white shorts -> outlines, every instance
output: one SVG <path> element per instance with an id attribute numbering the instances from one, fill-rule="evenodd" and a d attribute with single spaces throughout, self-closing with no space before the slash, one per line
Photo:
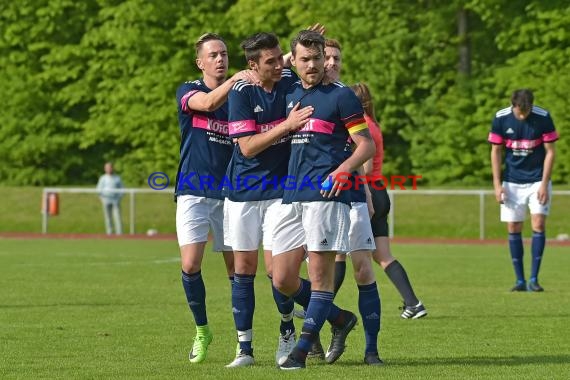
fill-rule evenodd
<path id="1" fill-rule="evenodd" d="M 504 196 L 504 202 L 501 206 L 500 217 L 502 222 L 523 222 L 526 218 L 526 211 L 527 205 L 531 214 L 537 214 L 548 215 L 550 209 L 552 194 L 552 186 L 550 181 L 548 185 L 548 202 L 543 205 L 538 202 L 537 193 L 540 186 L 541 182 L 525 184 L 519 184 L 507 182 L 503 182 L 503 187 L 505 191 Z"/>
<path id="2" fill-rule="evenodd" d="M 190 195 L 182 195 L 177 197 L 176 216 L 176 228 L 179 246 L 195 243 L 207 242 L 210 230 L 212 231 L 214 242 L 213 251 L 231 251 L 231 247 L 223 245 L 223 200 L 214 199 Z"/>
<path id="3" fill-rule="evenodd" d="M 262 242 L 264 250 L 271 250 L 273 241 L 273 232 L 276 220 L 282 200 L 277 199 L 257 201 L 235 202 L 226 198 L 224 208 L 224 242 L 236 251 L 257 251 Z"/>
<path id="4" fill-rule="evenodd" d="M 372 251 L 376 248 L 370 220 L 367 203 L 365 202 L 352 202 L 349 216 L 350 218 L 349 241 L 349 253 L 351 252 L 363 250 Z"/>
<path id="5" fill-rule="evenodd" d="M 273 249 L 273 256 L 306 245 L 306 251 L 319 252 L 331 251 L 341 253 L 348 251 L 348 233 L 350 225 L 349 215 L 350 209 L 348 205 L 340 202 L 330 201 L 315 201 L 311 202 L 297 202 L 281 205 L 279 214 L 274 232 Z"/>

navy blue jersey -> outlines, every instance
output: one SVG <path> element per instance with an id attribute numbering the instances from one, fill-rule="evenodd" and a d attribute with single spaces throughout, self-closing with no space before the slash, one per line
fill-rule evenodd
<path id="1" fill-rule="evenodd" d="M 366 195 L 364 186 L 366 186 L 363 181 L 361 181 L 357 184 L 356 185 L 356 181 L 352 181 L 351 194 L 350 192 L 351 202 L 366 202 Z M 357 172 L 356 172 L 352 174 L 355 176 L 361 175 Z"/>
<path id="2" fill-rule="evenodd" d="M 202 112 L 189 109 L 187 103 L 189 98 L 199 92 L 207 93 L 211 91 L 201 79 L 184 83 L 177 88 L 177 95 L 178 117 L 181 136 L 180 159 L 176 184 L 176 195 L 194 195 L 217 199 L 223 199 L 222 192 L 222 186 L 227 167 L 231 157 L 232 143 L 228 133 L 228 117 L 227 102 L 213 112 Z"/>
<path id="3" fill-rule="evenodd" d="M 505 160 L 505 169 L 503 181 L 522 184 L 538 182 L 542 180 L 544 162 L 546 153 L 543 142 L 549 143 L 557 140 L 558 136 L 549 113 L 544 109 L 534 105 L 529 115 L 525 120 L 519 120 L 515 117 L 510 106 L 497 112 L 492 123 L 492 128 L 487 140 L 493 144 L 505 145 L 506 149 Z"/>
<path id="4" fill-rule="evenodd" d="M 283 194 L 283 187 L 280 182 L 287 174 L 287 169 L 290 152 L 290 136 L 285 136 L 263 151 L 252 158 L 247 158 L 242 154 L 239 144 L 235 144 L 231 160 L 227 172 L 227 197 L 233 201 L 255 201 L 282 198 Z M 298 78 L 295 73 L 288 69 L 284 69 L 281 80 L 275 84 L 271 92 L 266 92 L 262 87 L 253 85 L 243 81 L 236 82 L 230 91 L 228 98 L 229 108 L 229 132 L 231 138 L 236 138 L 263 133 L 268 131 L 284 121 L 286 117 L 285 97 L 286 91 Z"/>
<path id="5" fill-rule="evenodd" d="M 351 185 L 350 192 L 351 202 L 355 202 L 359 203 L 366 202 L 366 195 L 364 187 L 368 185 L 364 184 L 362 179 L 358 181 L 356 180 L 351 181 Z M 347 151 L 352 152 L 354 144 L 351 138 L 347 142 Z M 352 173 L 354 179 L 357 176 L 363 176 L 356 171 Z"/>
<path id="6" fill-rule="evenodd" d="M 363 109 L 360 102 L 352 90 L 339 82 L 323 85 L 322 83 L 308 89 L 304 89 L 299 80 L 290 88 L 286 97 L 288 113 L 298 101 L 302 107 L 313 106 L 314 110 L 310 120 L 304 127 L 293 134 L 291 155 L 288 172 L 289 178 L 288 185 L 284 193 L 283 202 L 288 203 L 300 201 L 337 201 L 349 204 L 351 200 L 350 191 L 342 191 L 338 197 L 328 198 L 323 198 L 320 192 L 320 185 L 326 178 L 333 171 L 352 154 L 348 141 L 349 135 L 368 128 L 363 116 Z"/>

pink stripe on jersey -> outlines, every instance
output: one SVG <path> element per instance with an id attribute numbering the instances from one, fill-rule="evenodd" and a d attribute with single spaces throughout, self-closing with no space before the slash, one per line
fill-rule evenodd
<path id="1" fill-rule="evenodd" d="M 363 116 L 363 114 L 362 113 L 358 113 L 351 115 L 345 118 L 340 119 L 346 123 L 347 120 L 350 120 L 354 118 L 362 118 Z"/>
<path id="2" fill-rule="evenodd" d="M 212 131 L 225 136 L 228 136 L 228 125 L 227 121 L 223 121 L 214 119 L 211 119 L 199 114 L 194 114 L 193 116 L 192 125 L 194 128 L 198 128 L 207 130 Z"/>
<path id="3" fill-rule="evenodd" d="M 274 128 L 279 124 L 285 120 L 285 118 L 284 118 L 277 120 L 270 123 L 256 125 L 256 129 L 258 133 L 263 133 L 268 131 Z"/>
<path id="4" fill-rule="evenodd" d="M 316 119 L 311 118 L 298 132 L 314 132 L 326 134 L 332 134 L 335 126 L 335 124 L 324 120 Z"/>
<path id="5" fill-rule="evenodd" d="M 559 137 L 556 131 L 553 131 L 542 135 L 542 138 L 544 142 L 549 142 L 556 141 Z"/>
<path id="6" fill-rule="evenodd" d="M 243 133 L 256 132 L 256 125 L 255 120 L 242 120 L 238 121 L 234 121 L 229 123 L 229 127 L 230 135 L 240 134 Z"/>
<path id="7" fill-rule="evenodd" d="M 531 149 L 536 147 L 542 144 L 543 141 L 541 137 L 540 139 L 532 140 L 508 140 L 510 139 L 505 140 L 505 144 L 507 148 L 516 149 Z"/>
<path id="8" fill-rule="evenodd" d="M 496 144 L 502 144 L 503 142 L 503 138 L 499 135 L 492 132 L 490 132 L 488 137 L 488 141 L 491 143 Z"/>
<path id="9" fill-rule="evenodd" d="M 184 95 L 181 99 L 181 108 L 183 112 L 187 112 L 189 111 L 188 104 L 188 99 L 199 91 L 197 90 L 192 90 Z"/>

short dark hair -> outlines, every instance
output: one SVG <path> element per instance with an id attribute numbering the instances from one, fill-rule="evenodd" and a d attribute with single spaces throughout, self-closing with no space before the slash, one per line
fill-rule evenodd
<path id="1" fill-rule="evenodd" d="M 301 30 L 297 35 L 291 42 L 291 51 L 294 57 L 296 53 L 296 46 L 299 44 L 307 48 L 314 48 L 324 53 L 325 42 L 325 38 L 319 33 L 314 31 L 308 30 Z"/>
<path id="2" fill-rule="evenodd" d="M 214 33 L 206 33 L 201 36 L 198 39 L 195 43 L 195 49 L 196 57 L 198 57 L 201 49 L 204 44 L 209 41 L 216 40 L 218 40 L 225 44 L 226 44 L 222 37 Z"/>
<path id="3" fill-rule="evenodd" d="M 534 95 L 530 89 L 520 89 L 515 91 L 514 91 L 511 98 L 511 102 L 513 107 L 519 107 L 520 111 L 524 113 L 531 111 L 533 105 L 534 99 Z"/>
<path id="4" fill-rule="evenodd" d="M 245 56 L 247 61 L 251 60 L 257 62 L 261 55 L 261 51 L 267 49 L 272 49 L 279 46 L 279 41 L 276 35 L 272 33 L 261 32 L 253 35 L 243 41 L 240 45 L 241 48 L 244 49 Z"/>

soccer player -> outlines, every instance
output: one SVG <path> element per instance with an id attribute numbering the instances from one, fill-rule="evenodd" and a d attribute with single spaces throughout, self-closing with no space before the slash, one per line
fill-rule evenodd
<path id="1" fill-rule="evenodd" d="M 381 304 L 372 263 L 372 252 L 375 248 L 374 239 L 370 221 L 369 207 L 368 203 L 371 203 L 371 194 L 365 182 L 355 181 L 352 185 L 350 191 L 351 201 L 349 239 L 349 255 L 352 261 L 354 272 L 354 277 L 358 287 L 359 293 L 358 303 L 365 333 L 366 345 L 364 357 L 364 363 L 370 365 L 382 365 L 383 361 L 379 358 L 377 346 L 377 339 L 380 329 Z M 325 74 L 327 79 L 340 85 L 340 76 L 342 65 L 341 44 L 335 39 L 325 39 Z M 337 293 L 344 279 L 346 268 L 346 254 L 337 254 L 335 261 L 335 294 Z M 324 359 L 328 359 L 329 349 Z"/>
<path id="2" fill-rule="evenodd" d="M 427 311 L 424 305 L 416 296 L 404 267 L 391 253 L 388 232 L 388 214 L 390 210 L 390 200 L 385 185 L 379 179 L 369 186 L 372 201 L 373 211 L 370 221 L 376 247 L 373 253 L 373 258 L 382 268 L 402 297 L 404 303 L 402 310 L 401 317 L 405 319 L 417 319 L 427 315 Z M 376 150 L 375 156 L 364 164 L 364 171 L 367 177 L 372 179 L 379 178 L 382 174 L 383 152 L 383 139 L 379 124 L 375 117 L 373 102 L 370 91 L 364 83 L 358 83 L 350 87 L 362 103 L 365 113 L 365 118 L 369 127 L 370 134 L 375 142 Z"/>
<path id="3" fill-rule="evenodd" d="M 552 118 L 547 110 L 533 105 L 534 99 L 533 93 L 527 89 L 520 89 L 513 92 L 511 99 L 511 106 L 498 111 L 494 117 L 488 139 L 492 145 L 491 156 L 494 189 L 496 199 L 500 204 L 500 220 L 507 223 L 510 253 L 517 281 L 511 291 L 527 291 L 540 292 L 544 290 L 539 284 L 538 276 L 545 245 L 545 222 L 550 210 L 552 188 L 550 180 L 555 156 L 555 142 L 558 138 Z M 532 260 L 531 272 L 528 284 L 526 283 L 523 265 L 523 245 L 521 233 L 526 215 L 526 207 L 530 209 L 532 230 L 531 256 Z M 505 170 L 501 183 L 501 173 L 503 146 L 505 146 Z"/>
<path id="4" fill-rule="evenodd" d="M 176 227 L 181 256 L 182 282 L 189 307 L 193 314 L 197 331 L 189 357 L 190 363 L 200 363 L 206 359 L 207 351 L 213 335 L 209 328 L 205 302 L 206 292 L 201 272 L 201 265 L 210 228 L 214 237 L 214 251 L 222 251 L 229 279 L 233 282 L 233 254 L 230 247 L 223 245 L 223 200 L 220 183 L 224 176 L 232 151 L 232 143 L 228 135 L 227 119 L 228 115 L 226 99 L 231 86 L 239 79 L 249 78 L 246 71 L 239 72 L 227 80 L 228 60 L 226 44 L 221 37 L 210 32 L 201 36 L 195 44 L 196 64 L 204 76 L 200 79 L 184 83 L 178 87 L 176 95 L 177 99 L 178 117 L 181 136 L 180 160 L 175 193 L 177 205 L 176 216 Z M 212 186 L 205 186 L 200 182 L 202 178 L 213 178 Z"/>
<path id="5" fill-rule="evenodd" d="M 417 319 L 427 315 L 427 311 L 421 302 L 417 299 L 404 267 L 391 254 L 389 242 L 387 218 L 390 208 L 390 201 L 385 186 L 379 181 L 376 187 L 368 186 L 372 196 L 372 216 L 370 220 L 375 247 L 370 248 L 373 252 L 373 258 L 381 267 L 402 296 L 404 304 L 402 308 L 401 317 L 405 319 Z M 363 83 L 352 87 L 364 107 L 366 121 L 369 127 L 369 131 L 375 142 L 376 150 L 375 156 L 365 164 L 365 174 L 370 178 L 379 177 L 381 173 L 381 168 L 383 157 L 383 140 L 378 124 L 375 119 L 373 105 L 369 90 Z M 327 39 L 325 47 L 325 70 L 327 77 L 331 80 L 339 80 L 342 69 L 342 50 L 339 41 Z M 363 192 L 353 192 L 353 207 L 351 211 L 351 239 L 356 239 L 354 234 L 368 230 L 362 226 L 358 226 L 359 220 L 363 220 L 358 210 L 363 213 L 364 205 L 357 202 L 366 202 Z M 335 293 L 339 290 L 344 279 L 346 267 L 344 255 L 337 255 L 335 266 Z M 355 277 L 360 272 L 355 266 Z M 365 247 L 364 241 L 357 245 Z M 354 266 L 354 256 L 350 256 Z M 365 235 L 360 239 L 368 239 Z"/>
<path id="6" fill-rule="evenodd" d="M 307 311 L 299 341 L 280 368 L 286 370 L 305 368 L 307 352 L 327 319 L 333 326 L 333 334 L 327 362 L 334 363 L 344 352 L 346 338 L 358 320 L 353 313 L 340 309 L 332 303 L 334 296 L 334 260 L 336 253 L 348 251 L 349 206 L 350 202 L 349 192 L 340 191 L 342 173 L 352 173 L 374 154 L 374 144 L 367 130 L 362 108 L 353 92 L 348 88 L 338 83 L 323 84 L 324 72 L 324 37 L 316 32 L 303 30 L 291 41 L 292 63 L 301 79 L 288 92 L 286 99 L 288 113 L 300 102 L 302 106 L 314 106 L 314 111 L 309 122 L 293 135 L 291 155 L 288 172 L 289 178 L 274 232 L 273 249 L 273 285 L 281 292 L 291 296 L 302 306 L 307 305 Z M 311 288 L 309 297 L 305 282 L 298 277 L 301 264 L 305 255 L 305 245 L 308 251 Z M 349 135 L 357 146 L 351 154 L 345 150 Z M 320 186 L 330 175 L 332 179 L 331 186 Z"/>
<path id="7" fill-rule="evenodd" d="M 309 106 L 302 109 L 295 105 L 286 119 L 285 95 L 287 90 L 298 77 L 288 69 L 284 69 L 283 54 L 277 37 L 270 33 L 258 33 L 246 39 L 241 45 L 250 67 L 257 75 L 262 86 L 254 86 L 245 82 L 238 81 L 229 93 L 229 126 L 230 136 L 237 141 L 227 173 L 230 182 L 225 208 L 226 244 L 233 246 L 235 262 L 235 282 L 232 291 L 232 307 L 239 345 L 236 357 L 227 367 L 253 366 L 252 327 L 255 304 L 254 281 L 257 269 L 259 244 L 263 242 L 266 271 L 271 276 L 271 253 L 275 218 L 284 194 L 280 182 L 287 174 L 290 151 L 290 134 L 308 122 L 313 109 Z M 293 300 L 273 288 L 274 299 L 282 316 L 278 349 L 276 355 L 277 364 L 284 362 L 295 343 L 295 328 L 293 322 Z"/>

